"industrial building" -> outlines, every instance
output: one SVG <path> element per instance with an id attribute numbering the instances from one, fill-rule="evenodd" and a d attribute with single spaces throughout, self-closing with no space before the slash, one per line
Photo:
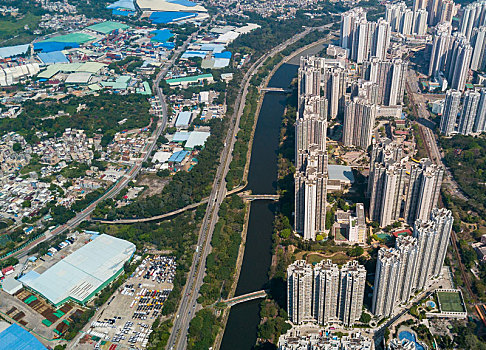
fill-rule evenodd
<path id="1" fill-rule="evenodd" d="M 10 325 L 4 321 L 0 321 L 0 350 L 26 350 L 24 349 L 33 350 L 44 350 L 48 349 L 35 337 L 26 330 L 16 324 L 12 324 Z"/>
<path id="2" fill-rule="evenodd" d="M 51 303 L 57 307 L 70 300 L 77 302 L 84 305 L 95 295 L 117 277 L 123 270 L 124 264 L 130 260 L 136 249 L 133 243 L 108 235 L 102 234 L 81 248 L 52 266 L 37 277 L 24 282 L 24 286 L 41 295 Z"/>

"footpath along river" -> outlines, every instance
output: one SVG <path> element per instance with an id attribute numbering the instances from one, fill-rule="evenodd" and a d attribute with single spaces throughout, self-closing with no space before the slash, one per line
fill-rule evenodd
<path id="1" fill-rule="evenodd" d="M 251 190 L 253 194 L 275 194 L 277 189 L 277 158 L 281 119 L 284 113 L 287 96 L 281 93 L 267 92 L 264 98 L 258 119 L 253 143 L 247 189 Z M 241 271 L 236 290 L 235 296 L 263 289 L 268 281 L 268 273 L 271 263 L 272 233 L 273 229 L 272 225 L 275 212 L 275 204 L 271 201 L 254 201 L 251 205 L 245 251 Z M 255 345 L 257 337 L 257 328 L 260 321 L 259 312 L 259 305 L 262 300 L 255 300 L 236 305 L 231 309 L 221 346 L 221 350 L 249 350 Z M 270 87 L 287 88 L 296 76 L 300 57 L 317 53 L 322 50 L 323 45 L 316 45 L 300 54 L 281 66 L 272 77 L 268 85 Z"/>

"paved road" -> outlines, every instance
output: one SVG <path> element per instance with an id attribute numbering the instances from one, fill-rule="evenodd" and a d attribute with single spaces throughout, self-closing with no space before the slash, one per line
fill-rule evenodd
<path id="1" fill-rule="evenodd" d="M 159 120 L 156 128 L 149 139 L 144 149 L 145 153 L 143 159 L 138 161 L 102 196 L 93 202 L 86 208 L 65 224 L 58 227 L 50 232 L 46 232 L 46 235 L 33 242 L 28 246 L 12 255 L 21 258 L 27 255 L 34 246 L 44 241 L 52 239 L 55 236 L 77 227 L 82 221 L 86 220 L 100 202 L 106 199 L 115 197 L 121 190 L 127 186 L 129 182 L 136 178 L 142 168 L 142 163 L 148 159 L 156 146 L 157 140 L 167 125 L 168 118 L 166 102 L 162 90 L 159 86 L 160 82 L 181 54 L 187 47 L 197 34 L 199 32 L 195 32 L 186 40 L 184 44 L 175 51 L 170 60 L 165 63 L 156 77 L 153 82 L 160 107 Z"/>
<path id="2" fill-rule="evenodd" d="M 188 328 L 191 320 L 200 307 L 197 303 L 200 288 L 203 283 L 203 279 L 205 274 L 205 266 L 206 258 L 211 249 L 211 239 L 213 230 L 218 218 L 217 214 L 221 203 L 225 196 L 226 188 L 225 177 L 229 169 L 232 157 L 232 153 L 238 130 L 239 121 L 244 109 L 246 97 L 248 91 L 250 79 L 267 58 L 274 55 L 302 38 L 315 28 L 309 28 L 276 47 L 256 61 L 247 72 L 242 80 L 244 83 L 239 92 L 235 104 L 235 112 L 230 121 L 230 126 L 225 141 L 225 145 L 220 158 L 220 165 L 217 170 L 208 204 L 201 228 L 198 241 L 198 250 L 194 255 L 193 261 L 182 296 L 172 330 L 168 342 L 167 348 L 171 350 L 176 349 L 181 350 L 186 348 Z"/>

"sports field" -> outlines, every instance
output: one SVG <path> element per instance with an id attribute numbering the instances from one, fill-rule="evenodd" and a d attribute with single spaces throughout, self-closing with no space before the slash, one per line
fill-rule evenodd
<path id="1" fill-rule="evenodd" d="M 437 292 L 437 296 L 440 306 L 441 312 L 466 312 L 465 308 L 463 305 L 461 296 L 459 292 Z"/>

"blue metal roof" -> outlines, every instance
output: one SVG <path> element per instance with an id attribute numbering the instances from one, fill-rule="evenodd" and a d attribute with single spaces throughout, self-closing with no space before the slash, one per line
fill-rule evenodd
<path id="1" fill-rule="evenodd" d="M 167 12 L 154 12 L 150 15 L 149 19 L 151 20 L 153 24 L 165 24 L 190 18 L 197 17 L 197 13 L 185 12 L 169 11 L 165 11 Z"/>
<path id="2" fill-rule="evenodd" d="M 16 324 L 13 324 L 7 328 L 7 329 L 0 333 L 0 350 L 46 350 L 47 348 L 38 340 L 34 336 L 24 329 Z"/>
<path id="3" fill-rule="evenodd" d="M 183 161 L 186 156 L 191 152 L 187 151 L 179 151 L 174 153 L 173 153 L 171 157 L 169 158 L 168 162 L 172 162 L 179 163 Z"/>
<path id="4" fill-rule="evenodd" d="M 161 30 L 155 30 L 150 32 L 150 34 L 154 34 L 154 37 L 151 38 L 152 41 L 163 42 L 165 42 L 173 36 L 172 32 L 168 29 L 163 29 Z"/>
<path id="5" fill-rule="evenodd" d="M 50 52 L 63 50 L 67 48 L 78 48 L 80 44 L 73 42 L 38 42 L 40 43 L 35 43 L 33 44 L 34 48 L 35 51 Z"/>
<path id="6" fill-rule="evenodd" d="M 218 53 L 214 53 L 214 57 L 217 58 L 221 58 L 230 59 L 232 57 L 232 53 L 228 51 L 223 51 L 225 52 Z"/>
<path id="7" fill-rule="evenodd" d="M 42 52 L 38 54 L 39 57 L 41 61 L 45 64 L 65 63 L 69 63 L 69 61 L 62 51 L 54 51 L 50 52 Z"/>
<path id="8" fill-rule="evenodd" d="M 23 44 L 25 45 L 20 45 L 4 47 L 0 47 L 0 58 L 7 58 L 16 56 L 24 54 L 29 50 L 29 44 Z"/>

